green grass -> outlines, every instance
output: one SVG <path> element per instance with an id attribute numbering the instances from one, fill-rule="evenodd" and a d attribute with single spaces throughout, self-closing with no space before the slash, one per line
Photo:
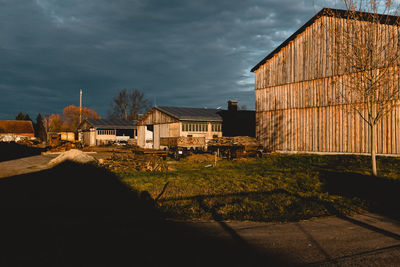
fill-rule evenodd
<path id="1" fill-rule="evenodd" d="M 162 197 L 157 201 L 158 207 L 170 217 L 185 219 L 244 220 L 263 221 L 294 221 L 314 217 L 330 215 L 346 214 L 368 210 L 372 207 L 379 207 L 375 198 L 371 197 L 371 193 L 363 187 L 363 179 L 367 180 L 370 173 L 370 158 L 365 156 L 332 156 L 271 154 L 262 159 L 253 159 L 245 161 L 219 161 L 217 168 L 204 168 L 208 163 L 191 163 L 183 161 L 175 163 L 177 170 L 166 173 L 152 172 L 117 172 L 123 182 L 136 190 L 149 192 L 154 199 L 158 196 L 168 181 L 168 185 Z M 368 186 L 377 188 L 381 185 L 381 181 L 393 181 L 395 187 L 399 185 L 400 163 L 399 158 L 378 158 L 378 166 L 381 177 L 369 182 Z M 359 192 L 358 186 L 364 190 Z M 386 189 L 381 188 L 383 194 Z M 345 176 L 350 178 L 340 179 Z M 392 188 L 393 184 L 387 186 Z"/>

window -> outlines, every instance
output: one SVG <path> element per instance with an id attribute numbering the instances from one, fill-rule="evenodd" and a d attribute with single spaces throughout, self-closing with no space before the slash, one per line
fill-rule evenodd
<path id="1" fill-rule="evenodd" d="M 222 127 L 221 123 L 213 123 L 212 126 L 212 131 L 215 132 L 220 132 L 222 131 Z"/>
<path id="2" fill-rule="evenodd" d="M 195 132 L 207 132 L 208 130 L 208 123 L 204 122 L 183 122 L 182 125 L 182 131 Z"/>
<path id="3" fill-rule="evenodd" d="M 116 134 L 116 130 L 97 130 L 97 134 L 100 135 L 114 135 Z"/>

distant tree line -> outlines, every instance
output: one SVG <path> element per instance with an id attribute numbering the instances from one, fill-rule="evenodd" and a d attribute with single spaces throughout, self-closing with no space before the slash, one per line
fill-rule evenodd
<path id="1" fill-rule="evenodd" d="M 42 141 L 47 141 L 47 132 L 54 132 L 69 131 L 76 132 L 79 126 L 80 118 L 80 114 L 82 114 L 82 120 L 87 119 L 100 119 L 100 117 L 95 110 L 84 107 L 80 110 L 79 106 L 69 105 L 63 109 L 62 115 L 60 114 L 41 115 L 40 113 L 37 115 L 36 120 L 33 124 L 35 131 L 35 136 Z M 152 103 L 144 95 L 144 93 L 137 89 L 128 90 L 124 88 L 118 92 L 118 93 L 112 100 L 108 114 L 109 119 L 137 120 L 140 114 L 143 114 L 152 108 Z M 32 121 L 28 114 L 26 114 L 19 112 L 15 118 L 17 120 L 27 120 Z"/>
<path id="2" fill-rule="evenodd" d="M 15 118 L 15 120 L 21 120 L 32 121 L 32 120 L 28 114 L 25 114 L 21 112 L 19 112 Z"/>
<path id="3" fill-rule="evenodd" d="M 47 132 L 71 131 L 73 132 L 77 131 L 79 125 L 80 115 L 80 107 L 73 105 L 71 105 L 64 108 L 62 115 L 58 114 L 52 114 L 48 116 L 45 116 L 44 120 L 44 124 Z M 81 111 L 82 119 L 99 119 L 100 117 L 97 112 L 93 110 L 86 107 L 82 107 Z"/>
<path id="4" fill-rule="evenodd" d="M 82 113 L 82 119 L 90 118 L 93 119 L 99 119 L 100 117 L 97 112 L 93 110 L 86 107 L 82 107 L 82 112 L 80 113 L 80 107 L 73 105 L 71 105 L 64 108 L 62 115 L 58 114 L 52 114 L 43 116 L 39 113 L 36 118 L 36 122 L 33 122 L 35 132 L 35 136 L 39 139 L 43 141 L 47 141 L 47 133 L 52 132 L 69 131 L 76 132 L 78 128 L 79 124 L 80 116 Z M 26 114 L 19 112 L 15 119 L 18 120 L 28 120 L 32 121 L 28 114 Z"/>

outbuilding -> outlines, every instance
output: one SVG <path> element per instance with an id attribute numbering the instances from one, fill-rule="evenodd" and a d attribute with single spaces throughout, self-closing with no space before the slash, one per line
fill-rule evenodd
<path id="1" fill-rule="evenodd" d="M 33 126 L 32 121 L 16 120 L 1 120 L 0 123 L 0 135 L 3 136 L 26 137 L 24 138 L 34 138 L 35 135 Z"/>
<path id="2" fill-rule="evenodd" d="M 206 142 L 214 137 L 222 137 L 222 118 L 219 114 L 220 110 L 218 109 L 179 107 L 156 106 L 147 113 L 137 122 L 138 128 L 138 146 L 145 148 L 161 149 L 160 138 L 167 137 L 204 137 Z"/>
<path id="3" fill-rule="evenodd" d="M 79 138 L 82 142 L 83 140 L 84 145 L 90 146 L 110 144 L 115 142 L 119 142 L 123 141 L 126 142 L 134 140 L 137 138 L 137 130 L 136 121 L 129 120 L 107 119 L 86 119 L 78 126 Z"/>

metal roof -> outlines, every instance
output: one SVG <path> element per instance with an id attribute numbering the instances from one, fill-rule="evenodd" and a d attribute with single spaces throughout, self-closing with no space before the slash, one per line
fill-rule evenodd
<path id="1" fill-rule="evenodd" d="M 92 127 L 96 128 L 115 129 L 132 129 L 136 128 L 136 121 L 130 120 L 110 119 L 86 119 L 87 122 L 92 125 Z"/>
<path id="2" fill-rule="evenodd" d="M 32 121 L 12 120 L 3 120 L 1 121 L 0 122 L 0 133 L 12 133 L 16 134 L 21 133 L 32 133 L 33 135 L 34 131 Z"/>
<path id="3" fill-rule="evenodd" d="M 350 14 L 358 14 L 357 19 L 365 21 L 371 21 L 371 19 L 375 14 L 365 12 L 361 12 L 355 11 L 355 13 L 351 13 L 347 10 L 324 8 L 319 12 L 307 22 L 287 39 L 278 47 L 269 54 L 255 66 L 251 70 L 251 72 L 254 72 L 268 60 L 272 58 L 276 54 L 284 47 L 288 45 L 292 41 L 300 34 L 305 31 L 307 27 L 311 26 L 317 19 L 323 16 L 333 17 L 340 18 L 347 18 L 353 16 Z M 396 16 L 387 15 L 383 15 L 377 14 L 379 17 L 379 22 L 382 24 L 392 25 L 399 22 L 400 17 Z"/>
<path id="4" fill-rule="evenodd" d="M 196 108 L 180 107 L 156 106 L 155 106 L 155 108 L 162 112 L 179 120 L 204 121 L 222 121 L 222 117 L 217 113 L 221 111 L 220 109 Z"/>

